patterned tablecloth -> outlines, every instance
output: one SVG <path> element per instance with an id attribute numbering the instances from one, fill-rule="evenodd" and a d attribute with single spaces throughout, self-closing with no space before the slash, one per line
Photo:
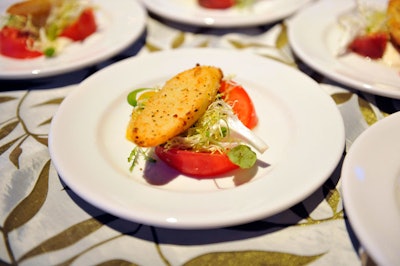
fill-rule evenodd
<path id="1" fill-rule="evenodd" d="M 3 238 L 0 242 L 0 264 L 9 265 L 253 265 L 359 265 L 365 261 L 358 242 L 344 211 L 341 197 L 340 164 L 329 179 L 311 196 L 287 210 L 268 218 L 239 226 L 208 230 L 177 230 L 153 227 L 120 219 L 92 206 L 80 198 L 63 183 L 52 164 L 48 149 L 48 132 L 52 117 L 63 99 L 86 77 L 99 69 L 119 60 L 140 53 L 149 53 L 170 49 L 184 49 L 188 47 L 216 47 L 241 50 L 277 60 L 299 69 L 319 82 L 323 90 L 333 98 L 343 117 L 346 131 L 346 151 L 357 136 L 375 122 L 400 109 L 400 101 L 363 93 L 341 86 L 312 70 L 296 59 L 289 47 L 284 22 L 226 33 L 226 31 L 182 26 L 153 17 L 148 20 L 147 29 L 142 38 L 121 54 L 98 65 L 71 73 L 37 81 L 20 82 L 0 80 L 0 230 Z"/>

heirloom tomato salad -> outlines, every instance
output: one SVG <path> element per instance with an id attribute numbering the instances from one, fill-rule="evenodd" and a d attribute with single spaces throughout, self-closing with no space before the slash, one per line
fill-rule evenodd
<path id="1" fill-rule="evenodd" d="M 133 110 L 126 134 L 127 138 L 136 145 L 128 159 L 131 164 L 131 170 L 138 162 L 139 156 L 155 163 L 157 158 L 150 157 L 148 151 L 153 148 L 157 157 L 173 168 L 186 175 L 201 178 L 214 178 L 235 169 L 245 169 L 253 167 L 257 160 L 257 156 L 252 147 L 262 154 L 268 147 L 264 141 L 254 134 L 251 129 L 257 126 L 258 120 L 254 104 L 243 86 L 230 79 L 225 79 L 220 69 L 215 67 L 197 65 L 196 67 L 182 72 L 172 78 L 161 88 L 140 88 L 133 91 L 128 95 L 128 102 L 132 105 Z"/>
<path id="2" fill-rule="evenodd" d="M 73 0 L 64 1 L 62 0 L 28 0 L 16 3 L 8 7 L 5 14 L 1 16 L 0 33 L 0 54 L 7 57 L 18 59 L 29 59 L 44 56 L 50 57 L 58 55 L 69 43 L 82 41 L 97 31 L 97 26 L 94 12 L 96 8 L 87 1 Z"/>
<path id="3" fill-rule="evenodd" d="M 355 9 L 344 14 L 339 17 L 339 24 L 343 27 L 344 33 L 339 48 L 338 55 L 342 55 L 348 52 L 352 52 L 372 60 L 381 60 L 388 65 L 400 67 L 400 57 L 399 53 L 400 45 L 400 0 L 389 0 L 386 6 L 379 6 L 365 0 L 357 0 Z"/>

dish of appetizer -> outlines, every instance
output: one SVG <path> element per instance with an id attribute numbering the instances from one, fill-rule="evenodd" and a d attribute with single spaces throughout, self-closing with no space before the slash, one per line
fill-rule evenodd
<path id="1" fill-rule="evenodd" d="M 257 158 L 256 153 L 250 148 L 249 143 L 262 153 L 267 150 L 268 145 L 251 131 L 257 124 L 258 120 L 253 103 L 243 87 L 231 80 L 223 80 L 224 75 L 221 69 L 214 66 L 198 66 L 180 73 L 172 78 L 160 89 L 139 88 L 131 92 L 128 96 L 129 103 L 134 107 L 126 134 L 128 139 L 136 144 L 129 159 L 134 167 L 140 155 L 155 162 L 156 160 L 147 155 L 149 148 L 153 147 L 157 157 L 183 174 L 200 178 L 214 178 L 238 168 L 247 169 L 255 165 Z"/>
<path id="2" fill-rule="evenodd" d="M 396 0 L 368 2 L 365 0 L 363 1 L 358 1 L 356 7 L 347 13 L 342 14 L 338 19 L 339 24 L 344 30 L 343 38 L 341 39 L 338 51 L 338 57 L 342 56 L 348 53 L 355 53 L 366 59 L 385 64 L 390 67 L 400 70 L 400 51 L 398 50 L 400 46 L 400 1 Z"/>
<path id="3" fill-rule="evenodd" d="M 94 12 L 95 7 L 88 2 L 76 0 L 71 1 L 49 0 L 29 0 L 15 3 L 8 7 L 3 21 L 5 21 L 0 30 L 0 40 L 2 44 L 0 47 L 0 54 L 7 57 L 21 59 L 26 59 L 44 56 L 50 57 L 57 56 L 68 43 L 73 42 L 83 41 L 97 31 L 97 24 Z"/>
<path id="4" fill-rule="evenodd" d="M 158 15 L 176 22 L 198 26 L 217 28 L 238 27 L 245 27 L 254 26 L 271 23 L 289 16 L 308 3 L 311 0 L 297 0 L 299 1 L 283 0 L 278 1 L 270 0 L 225 0 L 221 1 L 209 0 L 141 0 L 149 11 Z"/>
<path id="5" fill-rule="evenodd" d="M 52 160 L 61 177 L 72 190 L 87 201 L 115 215 L 137 222 L 171 228 L 212 228 L 249 222 L 277 213 L 302 200 L 316 190 L 329 177 L 341 158 L 344 146 L 344 128 L 341 116 L 331 97 L 322 91 L 317 83 L 289 66 L 259 56 L 228 50 L 202 48 L 167 51 L 137 56 L 117 63 L 97 72 L 79 85 L 63 102 L 52 121 L 49 139 L 49 147 Z"/>
<path id="6" fill-rule="evenodd" d="M 0 6 L 1 17 L 0 26 L 0 78 L 7 79 L 17 79 L 45 77 L 70 71 L 98 62 L 118 53 L 134 41 L 143 32 L 145 20 L 145 12 L 139 4 L 126 1 L 120 1 L 116 4 L 111 4 L 103 0 L 84 1 L 80 0 L 67 1 L 53 0 L 29 0 L 25 1 L 1 1 Z M 119 34 L 125 30 L 127 34 Z M 133 13 L 135 19 L 130 18 Z"/>
<path id="7" fill-rule="evenodd" d="M 397 37 L 398 25 L 396 13 L 400 2 L 394 0 L 388 1 L 384 0 L 368 1 L 323 0 L 303 10 L 290 20 L 288 30 L 289 40 L 296 54 L 308 65 L 332 79 L 359 90 L 378 95 L 400 99 L 400 54 L 398 48 Z M 311 26 L 313 27 L 313 31 L 307 31 Z"/>

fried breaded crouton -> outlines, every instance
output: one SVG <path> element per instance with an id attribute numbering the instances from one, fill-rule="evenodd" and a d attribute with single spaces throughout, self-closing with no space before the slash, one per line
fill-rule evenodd
<path id="1" fill-rule="evenodd" d="M 223 76 L 222 71 L 218 68 L 210 66 L 197 66 L 178 74 L 166 82 L 162 89 L 149 99 L 144 108 L 139 114 L 133 114 L 128 127 L 127 138 L 139 146 L 144 147 L 152 147 L 160 145 L 175 136 L 180 134 L 194 124 L 204 113 L 208 107 L 214 100 L 219 89 L 221 80 Z"/>
<path id="2" fill-rule="evenodd" d="M 388 18 L 388 23 L 387 23 L 392 42 L 396 47 L 400 47 L 400 0 L 390 0 L 388 4 L 387 12 Z"/>
<path id="3" fill-rule="evenodd" d="M 8 7 L 7 13 L 15 15 L 26 16 L 32 16 L 32 21 L 34 25 L 39 27 L 44 26 L 48 17 L 53 6 L 62 4 L 62 0 L 27 0 L 25 1 L 18 2 Z"/>

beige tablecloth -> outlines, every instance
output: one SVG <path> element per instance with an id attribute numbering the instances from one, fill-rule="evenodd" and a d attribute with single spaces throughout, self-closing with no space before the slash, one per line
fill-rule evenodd
<path id="1" fill-rule="evenodd" d="M 1 88 L 0 103 L 0 223 L 3 239 L 0 243 L 0 264 L 21 265 L 221 265 L 360 265 L 362 259 L 359 255 L 359 244 L 344 213 L 340 190 L 340 165 L 324 185 L 308 198 L 282 213 L 248 224 L 227 228 L 207 230 L 178 230 L 158 228 L 120 219 L 104 212 L 85 202 L 65 186 L 52 165 L 47 145 L 49 128 L 53 116 L 61 102 L 78 84 L 41 90 L 31 90 L 29 86 L 16 91 L 11 82 L 9 88 Z M 346 131 L 346 150 L 359 134 L 386 115 L 400 109 L 399 101 L 362 93 L 338 85 L 313 71 L 296 59 L 289 48 L 284 24 L 278 24 L 267 29 L 259 28 L 250 33 L 238 33 L 221 34 L 212 30 L 195 32 L 169 26 L 157 20 L 149 18 L 145 43 L 139 54 L 148 53 L 169 49 L 184 49 L 188 47 L 219 47 L 227 49 L 236 49 L 281 61 L 301 70 L 321 83 L 321 88 L 335 100 L 344 120 Z"/>

